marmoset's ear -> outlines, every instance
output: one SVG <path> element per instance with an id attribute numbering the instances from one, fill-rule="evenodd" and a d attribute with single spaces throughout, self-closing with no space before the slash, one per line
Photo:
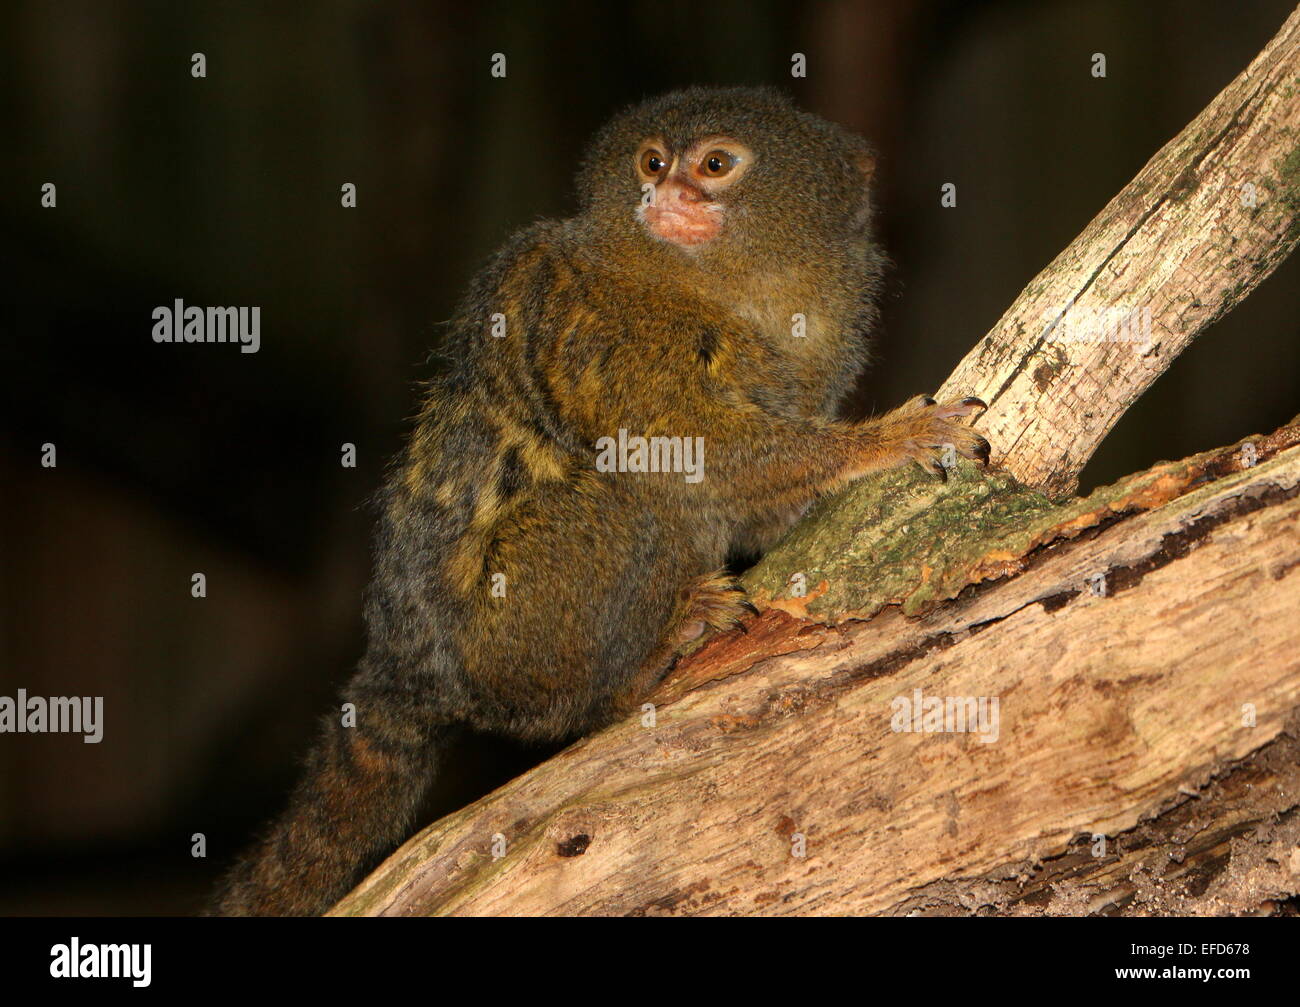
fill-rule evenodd
<path id="1" fill-rule="evenodd" d="M 877 162 L 875 152 L 863 141 L 859 141 L 851 157 L 852 162 L 861 176 L 860 189 L 861 196 L 859 205 L 851 223 L 854 229 L 859 229 L 867 225 L 870 220 L 873 209 L 871 194 L 871 186 L 875 176 Z"/>
<path id="2" fill-rule="evenodd" d="M 861 148 L 853 156 L 853 160 L 862 175 L 863 186 L 869 187 L 873 182 L 876 169 L 876 159 L 875 152 L 864 143 Z"/>

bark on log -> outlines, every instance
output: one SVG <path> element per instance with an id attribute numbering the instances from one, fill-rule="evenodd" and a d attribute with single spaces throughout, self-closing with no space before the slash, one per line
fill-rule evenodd
<path id="1" fill-rule="evenodd" d="M 1137 474 L 1081 499 L 1057 502 L 1119 416 L 1198 333 L 1233 307 L 1291 251 L 1300 235 L 1300 8 L 1248 69 L 1143 171 L 1028 288 L 944 385 L 944 394 L 980 394 L 992 407 L 979 421 L 1003 470 L 983 474 L 962 461 L 945 487 L 909 471 L 861 482 L 816 510 L 745 577 L 764 614 L 745 633 L 714 639 L 686 659 L 655 695 L 653 720 L 621 722 L 415 836 L 334 909 L 334 914 L 1177 913 L 1291 911 L 1300 888 L 1300 792 L 1295 759 L 1300 716 L 1300 425 Z M 997 742 L 966 732 L 903 731 L 897 701 L 921 698 L 998 700 Z"/>

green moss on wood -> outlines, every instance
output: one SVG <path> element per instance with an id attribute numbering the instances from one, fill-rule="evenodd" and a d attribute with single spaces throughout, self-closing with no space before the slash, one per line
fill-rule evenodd
<path id="1" fill-rule="evenodd" d="M 915 468 L 863 479 L 838 496 L 824 500 L 743 578 L 756 602 L 781 606 L 826 623 L 871 616 L 887 605 L 899 605 L 905 614 L 917 615 L 958 594 L 964 587 L 1015 572 L 1033 550 L 1054 540 L 1071 537 L 1118 516 L 1156 506 L 1182 494 L 1191 502 L 1199 491 L 1193 487 L 1204 481 L 1206 493 L 1214 487 L 1206 473 L 1237 449 L 1226 448 L 1155 466 L 1080 497 L 1057 503 L 998 471 L 986 472 L 963 460 L 945 484 Z M 791 578 L 803 573 L 804 595 L 798 595 Z"/>

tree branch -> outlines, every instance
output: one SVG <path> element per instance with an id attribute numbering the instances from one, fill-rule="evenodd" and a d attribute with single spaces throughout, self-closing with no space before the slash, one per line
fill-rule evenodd
<path id="1" fill-rule="evenodd" d="M 940 391 L 940 399 L 976 393 L 991 406 L 978 424 L 990 441 L 998 464 L 1024 483 L 1057 497 L 1074 491 L 1078 473 L 1122 414 L 1197 336 L 1241 301 L 1289 255 L 1300 236 L 1300 12 L 1297 8 L 1267 47 L 1190 125 L 1164 147 L 1061 254 L 1029 284 L 992 330 L 969 352 Z"/>

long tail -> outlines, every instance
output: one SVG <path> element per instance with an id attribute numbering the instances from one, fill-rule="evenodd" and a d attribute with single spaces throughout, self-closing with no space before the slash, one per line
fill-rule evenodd
<path id="1" fill-rule="evenodd" d="M 365 694 L 366 701 L 356 703 L 356 726 L 343 726 L 342 718 L 334 714 L 323 723 L 323 735 L 308 758 L 304 775 L 293 791 L 288 809 L 272 826 L 267 836 L 242 858 L 222 882 L 209 913 L 230 916 L 298 916 L 323 914 L 357 884 L 368 870 L 406 838 L 434 776 L 439 749 L 444 745 L 448 729 L 435 725 L 414 695 L 398 690 L 353 689 L 348 692 Z"/>

